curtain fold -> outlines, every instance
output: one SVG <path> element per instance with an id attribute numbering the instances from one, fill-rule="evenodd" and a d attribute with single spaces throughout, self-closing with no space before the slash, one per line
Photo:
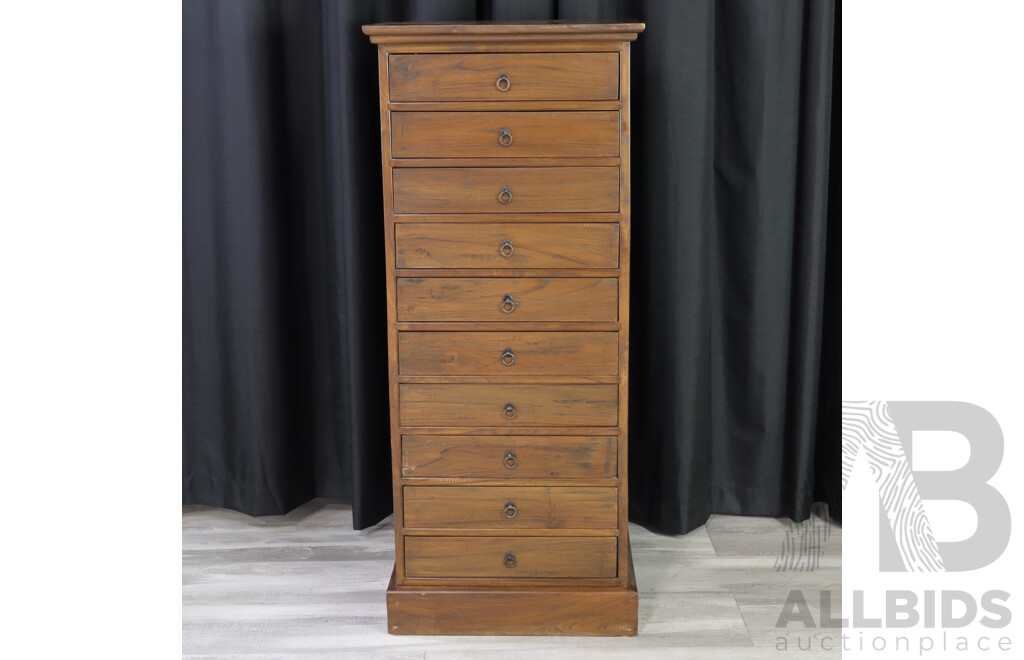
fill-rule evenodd
<path id="1" fill-rule="evenodd" d="M 186 0 L 183 9 L 183 423 L 183 502 L 227 507 L 255 515 L 283 513 L 318 495 L 352 500 L 356 528 L 372 525 L 391 512 L 379 130 L 376 51 L 359 29 L 366 22 L 414 20 L 636 19 L 648 24 L 632 50 L 632 260 L 630 394 L 630 517 L 665 532 L 685 532 L 702 524 L 712 512 L 807 517 L 814 500 L 828 501 L 834 517 L 840 516 L 837 425 L 839 326 L 838 88 L 837 7 L 832 1 L 680 0 L 398 0 L 378 2 Z"/>

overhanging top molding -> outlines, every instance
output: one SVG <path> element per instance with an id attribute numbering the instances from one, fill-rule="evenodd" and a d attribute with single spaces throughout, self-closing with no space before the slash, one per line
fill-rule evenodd
<path id="1" fill-rule="evenodd" d="M 471 40 L 476 37 L 487 37 L 488 41 L 543 41 L 554 38 L 564 41 L 568 36 L 582 40 L 633 41 L 645 27 L 644 23 L 628 22 L 574 22 L 552 21 L 521 22 L 479 21 L 475 22 L 420 22 L 371 24 L 362 26 L 363 33 L 370 36 L 373 43 L 407 42 L 449 42 L 455 40 Z"/>

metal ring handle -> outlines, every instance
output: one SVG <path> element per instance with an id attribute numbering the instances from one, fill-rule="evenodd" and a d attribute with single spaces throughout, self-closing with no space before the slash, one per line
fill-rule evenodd
<path id="1" fill-rule="evenodd" d="M 513 349 L 509 348 L 505 348 L 501 356 L 501 362 L 506 366 L 511 366 L 515 363 L 516 359 Z"/>
<path id="2" fill-rule="evenodd" d="M 511 420 L 517 418 L 517 411 L 512 403 L 506 403 L 504 409 L 503 413 L 506 419 Z"/>
<path id="3" fill-rule="evenodd" d="M 515 469 L 518 464 L 518 460 L 515 451 L 509 449 L 505 454 L 504 461 L 503 459 L 504 464 L 507 469 Z"/>
<path id="4" fill-rule="evenodd" d="M 503 298 L 501 308 L 504 313 L 509 314 L 515 311 L 516 304 L 511 294 L 506 294 Z"/>
<path id="5" fill-rule="evenodd" d="M 512 192 L 509 186 L 503 186 L 500 191 L 498 197 L 498 201 L 503 204 L 510 204 L 512 200 Z"/>
<path id="6" fill-rule="evenodd" d="M 514 253 L 514 247 L 510 240 L 504 240 L 500 246 L 499 251 L 502 256 L 507 258 L 512 256 Z"/>
<path id="7" fill-rule="evenodd" d="M 507 73 L 500 73 L 496 81 L 496 86 L 499 91 L 504 92 L 509 90 L 511 86 L 510 78 Z"/>
<path id="8" fill-rule="evenodd" d="M 518 510 L 514 503 L 515 502 L 510 501 L 505 504 L 504 514 L 507 519 L 513 519 L 518 515 Z"/>
<path id="9" fill-rule="evenodd" d="M 506 568 L 515 568 L 517 563 L 516 558 L 513 552 L 506 552 L 504 559 L 504 564 Z"/>
<path id="10" fill-rule="evenodd" d="M 509 128 L 501 128 L 499 134 L 498 141 L 501 146 L 508 147 L 512 145 L 513 139 Z"/>

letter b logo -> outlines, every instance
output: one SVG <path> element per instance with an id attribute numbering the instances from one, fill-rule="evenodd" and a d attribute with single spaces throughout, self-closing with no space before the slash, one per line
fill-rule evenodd
<path id="1" fill-rule="evenodd" d="M 1003 453 L 1003 434 L 995 418 L 981 407 L 963 402 L 845 402 L 843 409 L 843 483 L 845 487 L 857 455 L 863 451 L 866 455 L 880 496 L 880 570 L 885 571 L 970 571 L 989 565 L 1003 553 L 1009 542 L 1011 521 L 1008 505 L 1000 493 L 987 483 L 999 468 Z M 912 471 L 912 436 L 915 431 L 952 431 L 960 434 L 969 442 L 970 452 L 968 462 L 959 469 L 948 471 Z M 956 542 L 937 542 L 922 503 L 927 500 L 957 500 L 969 504 L 977 514 L 977 529 L 970 538 Z"/>

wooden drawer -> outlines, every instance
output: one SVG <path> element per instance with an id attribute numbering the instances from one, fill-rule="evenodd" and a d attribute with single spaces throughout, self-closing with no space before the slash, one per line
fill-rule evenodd
<path id="1" fill-rule="evenodd" d="M 396 268 L 614 268 L 618 266 L 619 244 L 619 229 L 616 223 L 404 223 L 396 225 Z"/>
<path id="2" fill-rule="evenodd" d="M 560 112 L 392 112 L 392 158 L 444 158 L 467 157 L 489 158 L 514 157 L 614 157 L 619 155 L 619 114 L 615 111 L 568 111 Z"/>
<path id="3" fill-rule="evenodd" d="M 614 332 L 400 332 L 399 337 L 399 375 L 480 376 L 503 375 L 615 376 L 618 372 L 618 335 Z"/>
<path id="4" fill-rule="evenodd" d="M 616 538 L 611 537 L 434 537 L 406 536 L 405 540 L 406 574 L 414 578 L 491 578 L 506 579 L 529 578 L 592 578 L 615 577 L 617 558 Z"/>
<path id="5" fill-rule="evenodd" d="M 406 435 L 402 437 L 402 476 L 441 478 L 613 478 L 617 476 L 617 437 L 557 436 L 440 436 Z"/>
<path id="6" fill-rule="evenodd" d="M 393 168 L 393 209 L 396 214 L 467 213 L 592 212 L 617 212 L 619 208 L 619 167 L 472 168 Z"/>
<path id="7" fill-rule="evenodd" d="M 404 427 L 467 427 L 570 426 L 613 427 L 617 425 L 618 399 L 618 386 L 614 384 L 421 384 L 403 383 L 399 385 L 399 424 Z"/>
<path id="8" fill-rule="evenodd" d="M 404 526 L 408 528 L 512 529 L 615 529 L 617 525 L 617 488 L 613 487 L 447 486 L 405 486 L 403 490 L 404 504 Z"/>
<path id="9" fill-rule="evenodd" d="M 397 278 L 397 321 L 413 321 L 616 321 L 618 313 L 618 282 L 615 278 Z"/>
<path id="10" fill-rule="evenodd" d="M 390 102 L 458 101 L 577 100 L 618 100 L 619 66 L 618 53 L 496 53 L 484 54 L 462 53 L 458 54 L 391 54 L 388 65 Z"/>

